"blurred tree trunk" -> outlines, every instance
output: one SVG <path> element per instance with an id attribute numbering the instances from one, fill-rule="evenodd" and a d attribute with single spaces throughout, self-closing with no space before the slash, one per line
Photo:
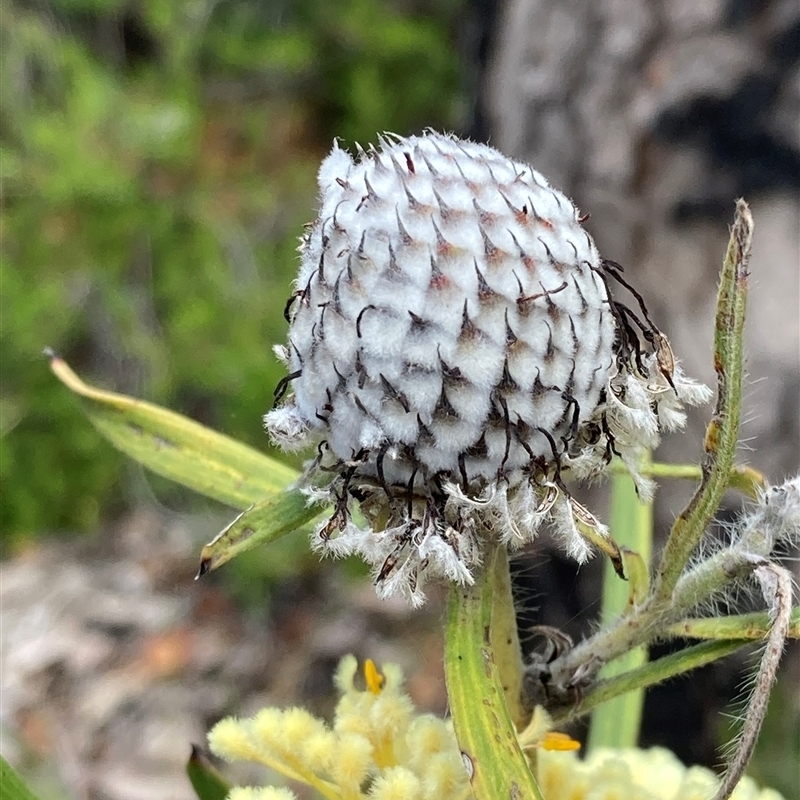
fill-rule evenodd
<path id="1" fill-rule="evenodd" d="M 750 388 L 745 433 L 775 476 L 799 466 L 800 428 L 797 406 L 799 362 L 800 244 L 800 5 L 794 0 L 763 2 L 740 0 L 507 0 L 499 5 L 493 44 L 485 75 L 482 105 L 492 143 L 506 153 L 531 163 L 592 216 L 588 224 L 604 256 L 620 262 L 645 296 L 690 374 L 712 381 L 710 317 L 718 273 L 736 198 L 742 195 L 752 204 L 757 226 L 748 343 L 752 384 L 767 376 L 769 381 Z"/>
<path id="2" fill-rule="evenodd" d="M 751 460 L 776 480 L 800 467 L 800 322 L 800 4 L 792 0 L 502 0 L 495 8 L 474 118 L 474 133 L 508 154 L 530 163 L 592 216 L 587 223 L 604 257 L 618 261 L 647 300 L 652 316 L 669 336 L 688 373 L 713 385 L 712 324 L 716 284 L 736 198 L 743 195 L 751 204 L 756 222 L 748 337 L 750 387 L 746 391 L 743 436 L 756 451 Z M 722 666 L 677 685 L 680 695 L 651 697 L 644 740 L 668 744 L 686 759 L 714 762 L 719 727 L 718 708 L 727 703 L 738 679 L 731 667 Z M 529 619 L 570 626 L 570 608 L 596 596 L 599 571 L 583 571 L 580 583 L 554 558 L 534 566 L 528 589 L 541 606 Z M 662 459 L 696 459 L 702 442 L 704 412 L 691 418 L 688 435 L 672 437 L 659 454 Z M 690 487 L 664 487 L 660 529 L 666 529 Z M 484 12 L 494 4 L 477 2 Z"/>

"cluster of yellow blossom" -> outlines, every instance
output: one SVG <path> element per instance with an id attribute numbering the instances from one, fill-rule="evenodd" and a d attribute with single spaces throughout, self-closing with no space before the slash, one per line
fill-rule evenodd
<path id="1" fill-rule="evenodd" d="M 356 689 L 357 660 L 349 655 L 341 661 L 335 678 L 340 697 L 331 727 L 302 709 L 265 709 L 250 719 L 223 719 L 208 734 L 212 751 L 226 760 L 249 760 L 264 764 L 294 782 L 308 785 L 328 800 L 470 800 L 473 796 L 451 724 L 430 714 L 417 714 L 409 697 L 402 690 L 402 674 L 399 666 L 386 664 L 382 675 L 369 659 L 364 666 L 365 689 Z M 577 757 L 575 740 L 549 730 L 549 716 L 538 708 L 528 728 L 520 734 L 520 744 L 526 752 L 535 753 L 536 775 L 544 800 L 708 800 L 718 788 L 718 779 L 711 771 L 701 767 L 685 768 L 671 752 L 663 749 L 596 750 L 583 760 Z M 285 787 L 233 788 L 227 800 L 296 800 L 294 793 Z M 760 789 L 747 777 L 738 784 L 730 800 L 784 800 L 774 789 Z"/>
<path id="2" fill-rule="evenodd" d="M 575 753 L 540 751 L 537 756 L 537 777 L 545 800 L 706 800 L 713 797 L 719 785 L 719 779 L 711 770 L 697 766 L 686 768 L 671 751 L 661 748 L 643 749 L 631 748 L 618 750 L 606 749 L 593 750 L 585 759 L 579 759 Z M 760 789 L 752 779 L 745 777 L 739 782 L 730 800 L 783 800 L 782 795 L 773 789 Z"/>
<path id="3" fill-rule="evenodd" d="M 265 709 L 250 720 L 224 719 L 211 730 L 209 740 L 212 751 L 228 760 L 250 760 L 262 763 L 291 780 L 309 785 L 330 800 L 464 800 L 472 795 L 451 724 L 432 715 L 416 713 L 410 699 L 402 690 L 402 671 L 395 665 L 386 665 L 382 675 L 370 660 L 365 663 L 364 673 L 366 688 L 360 691 L 354 684 L 357 668 L 356 657 L 346 656 L 340 663 L 335 678 L 340 697 L 331 727 L 302 709 Z M 294 794 L 282 788 L 233 789 L 228 800 L 294 800 Z"/>

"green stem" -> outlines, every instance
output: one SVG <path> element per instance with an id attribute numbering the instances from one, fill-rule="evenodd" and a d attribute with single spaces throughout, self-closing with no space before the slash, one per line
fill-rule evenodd
<path id="1" fill-rule="evenodd" d="M 615 539 L 622 548 L 626 564 L 627 583 L 620 580 L 609 563 L 605 568 L 601 621 L 605 625 L 627 610 L 632 610 L 635 597 L 646 595 L 647 568 L 652 552 L 653 516 L 652 504 L 641 503 L 630 475 L 614 475 L 612 486 L 610 524 Z M 636 690 L 619 697 L 597 709 L 592 716 L 588 739 L 589 750 L 601 747 L 634 747 L 638 741 L 644 697 L 643 690 Z M 647 649 L 644 644 L 628 651 L 607 665 L 600 673 L 606 679 L 642 666 L 647 660 Z M 645 567 L 638 572 L 627 567 L 629 562 L 632 566 L 634 557 Z M 645 582 L 644 586 L 635 585 L 641 580 Z"/>
<path id="2" fill-rule="evenodd" d="M 543 800 L 517 739 L 516 732 L 506 704 L 504 689 L 493 648 L 492 623 L 497 547 L 487 547 L 484 569 L 480 571 L 473 586 L 455 586 L 450 589 L 445 636 L 445 673 L 449 703 L 455 731 L 476 800 L 495 800 L 499 798 L 516 798 L 528 800 Z"/>
<path id="3" fill-rule="evenodd" d="M 551 666 L 552 678 L 556 685 L 569 685 L 570 679 L 583 664 L 598 660 L 602 663 L 609 663 L 653 638 L 664 635 L 665 627 L 675 622 L 705 600 L 717 593 L 733 580 L 752 571 L 752 563 L 743 554 L 725 549 L 699 564 L 680 579 L 670 603 L 659 602 L 651 595 L 642 607 L 627 615 L 621 615 L 592 637 L 579 645 Z"/>
<path id="4" fill-rule="evenodd" d="M 734 465 L 731 469 L 728 480 L 728 488 L 738 490 L 752 499 L 757 499 L 759 495 L 767 486 L 766 478 L 761 472 L 747 465 Z M 702 477 L 702 469 L 699 465 L 676 464 L 653 462 L 641 465 L 641 474 L 648 477 L 699 481 Z M 616 475 L 628 474 L 627 468 L 620 460 L 614 460 L 609 467 L 609 472 Z"/>
<path id="5" fill-rule="evenodd" d="M 742 639 L 757 640 L 764 639 L 770 632 L 772 625 L 768 612 L 753 612 L 753 613 L 710 618 L 687 618 L 672 624 L 665 630 L 669 636 L 712 640 L 733 639 Z M 795 607 L 792 611 L 788 633 L 788 638 L 800 638 L 800 607 Z"/>
<path id="6" fill-rule="evenodd" d="M 745 551 L 724 550 L 701 562 L 684 574 L 676 585 L 671 603 L 664 613 L 663 622 L 670 623 L 690 612 L 691 610 L 720 592 L 736 578 L 743 577 L 752 572 L 753 566 Z"/>
<path id="7" fill-rule="evenodd" d="M 728 655 L 748 644 L 748 640 L 724 640 L 722 641 L 709 641 L 698 644 L 644 665 L 638 668 L 599 682 L 582 698 L 580 704 L 551 712 L 554 726 L 560 727 L 584 715 L 599 706 L 632 691 L 638 691 L 712 662 Z"/>
<path id="8" fill-rule="evenodd" d="M 522 706 L 522 697 L 524 670 L 521 648 L 518 635 L 516 615 L 514 606 L 508 556 L 506 548 L 499 548 L 494 562 L 493 577 L 493 603 L 491 628 L 492 646 L 498 671 L 510 717 L 516 729 L 521 730 L 526 726 L 528 715 Z"/>

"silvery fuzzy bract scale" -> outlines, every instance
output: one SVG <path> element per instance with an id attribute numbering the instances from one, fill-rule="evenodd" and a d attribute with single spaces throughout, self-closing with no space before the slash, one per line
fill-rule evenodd
<path id="1" fill-rule="evenodd" d="M 289 344 L 278 352 L 289 366 L 290 399 L 265 417 L 269 432 L 281 446 L 296 449 L 316 442 L 319 450 L 312 481 L 336 504 L 333 518 L 319 531 L 318 545 L 336 554 L 358 552 L 375 565 L 379 586 L 386 593 L 398 589 L 419 600 L 421 580 L 434 574 L 470 581 L 469 569 L 481 558 L 475 528 L 508 520 L 504 536 L 517 544 L 529 538 L 547 514 L 565 521 L 571 551 L 585 557 L 586 516 L 593 533 L 604 539 L 604 528 L 574 506 L 561 481 L 562 466 L 589 475 L 606 462 L 614 435 L 660 428 L 647 386 L 655 381 L 677 394 L 662 366 L 664 352 L 653 353 L 649 369 L 624 329 L 636 315 L 622 317 L 609 295 L 601 258 L 574 205 L 530 167 L 510 160 L 492 148 L 431 132 L 418 137 L 382 139 L 379 147 L 354 159 L 335 145 L 319 172 L 320 204 L 318 218 L 301 240 L 301 266 L 290 308 Z M 357 497 L 371 524 L 366 530 L 356 527 L 349 516 L 350 497 Z M 619 410 L 631 395 L 635 398 L 634 421 Z M 644 327 L 651 342 L 661 335 Z M 617 392 L 614 381 L 632 383 Z"/>
<path id="2" fill-rule="evenodd" d="M 304 240 L 289 346 L 289 370 L 301 373 L 292 381 L 295 411 L 309 431 L 323 432 L 332 451 L 341 460 L 351 460 L 363 449 L 373 454 L 360 469 L 377 476 L 377 454 L 388 444 L 381 466 L 387 483 L 405 485 L 414 470 L 472 481 L 521 467 L 535 457 L 552 458 L 552 448 L 541 427 L 556 439 L 568 433 L 576 411 L 580 422 L 591 414 L 612 368 L 614 327 L 602 279 L 595 273 L 601 261 L 593 242 L 580 225 L 576 208 L 540 175 L 486 147 L 431 134 L 390 143 L 355 163 L 347 153 L 335 147 L 320 170 L 321 205 L 319 218 Z"/>

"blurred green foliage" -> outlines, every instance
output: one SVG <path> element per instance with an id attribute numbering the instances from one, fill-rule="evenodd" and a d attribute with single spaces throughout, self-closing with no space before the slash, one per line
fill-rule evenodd
<path id="1" fill-rule="evenodd" d="M 95 383 L 160 402 L 259 447 L 267 446 L 260 422 L 282 371 L 270 351 L 286 335 L 282 312 L 296 266 L 296 243 L 303 222 L 312 217 L 316 167 L 335 136 L 369 143 L 383 129 L 407 134 L 427 125 L 453 129 L 460 115 L 458 62 L 452 42 L 458 0 L 425 3 L 423 12 L 391 0 L 219 0 L 52 0 L 47 4 L 6 2 L 0 15 L 0 153 L 2 160 L 2 283 L 0 525 L 5 537 L 18 538 L 47 530 L 90 530 L 125 503 L 125 464 L 86 423 L 75 402 L 52 377 L 40 352 L 50 345 Z"/>

